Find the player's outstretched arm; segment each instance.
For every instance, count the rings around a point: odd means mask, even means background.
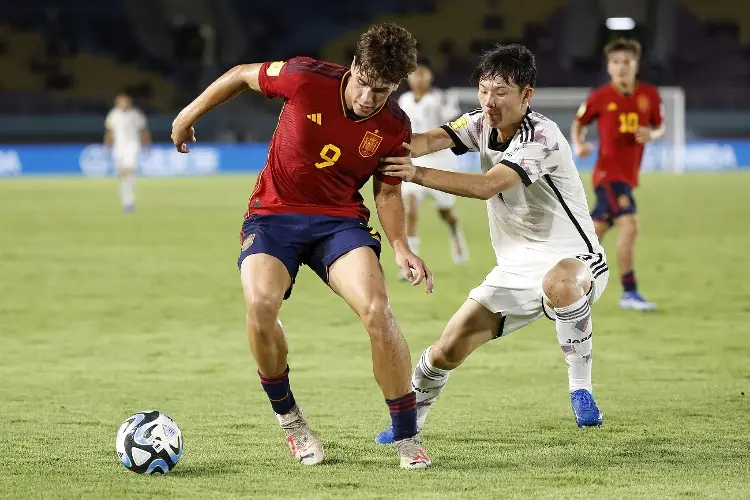
[[[375,177],[373,177],[373,189],[376,208],[381,225],[396,255],[396,261],[404,274],[415,286],[424,281],[426,282],[426,292],[431,293],[434,285],[432,274],[423,261],[411,251],[408,245],[406,235],[404,206],[400,184],[393,185],[385,183]]]
[[[411,157],[387,157],[382,160],[384,166],[380,169],[383,174],[400,178],[404,181],[416,183],[434,189],[463,197],[487,200],[509,188],[522,182],[521,176],[512,168],[503,164],[498,164],[484,174],[480,174],[453,172],[415,166],[411,161]]]
[[[437,128],[424,133],[413,133],[410,144],[412,157],[419,157],[442,150],[454,147],[455,143],[448,133],[443,128]]]
[[[571,131],[570,133],[572,145],[575,153],[579,158],[587,158],[593,151],[594,147],[592,143],[585,141],[586,127],[581,123],[577,117],[575,117],[571,125]]]
[[[258,73],[262,65],[260,62],[235,66],[216,80],[178,114],[173,123],[172,132],[172,140],[178,151],[185,153],[189,151],[186,143],[196,142],[193,126],[201,117],[217,106],[228,101],[248,89],[259,91],[260,89]]]

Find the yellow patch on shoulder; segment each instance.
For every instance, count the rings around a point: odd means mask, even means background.
[[[452,129],[457,131],[463,127],[468,125],[468,119],[464,116],[462,116],[456,120],[449,123],[449,125]]]
[[[270,64],[267,68],[266,72],[268,76],[272,76],[274,77],[279,75],[282,68],[285,63],[285,61],[275,61]]]

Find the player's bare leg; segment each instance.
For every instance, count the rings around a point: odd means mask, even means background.
[[[451,253],[455,264],[465,264],[468,260],[468,248],[462,231],[460,227],[460,222],[452,208],[439,208],[438,213],[441,219],[445,222],[448,227],[451,239]]]
[[[650,311],[656,308],[655,304],[646,300],[638,293],[634,267],[634,256],[635,246],[639,230],[639,226],[638,219],[636,214],[627,214],[619,216],[615,221],[615,224],[618,231],[616,253],[623,289],[623,295],[620,301],[621,307],[625,309],[632,309],[642,311]]]
[[[122,209],[127,213],[133,212],[135,205],[135,169],[130,166],[118,166],[117,171],[119,184],[120,198]]]
[[[587,295],[592,286],[590,269],[578,259],[569,258],[562,260],[547,273],[543,281],[543,289],[546,304],[554,310],[556,317],[556,329],[559,342],[568,366],[569,388],[571,395],[571,403],[578,427],[601,426],[603,417],[592,396],[591,370],[592,366],[592,335],[593,331],[590,305]]]
[[[412,386],[416,393],[417,401],[417,423],[419,431],[423,430],[430,407],[443,390],[452,371],[456,368],[478,347],[496,337],[500,327],[501,315],[491,312],[482,305],[471,299],[467,299],[447,324],[439,340],[422,353],[412,376]],[[393,432],[391,427],[378,434],[376,440],[377,444],[391,444],[393,440]]]
[[[637,216],[634,214],[627,214],[618,217],[615,221],[615,225],[617,229],[617,240],[616,253],[619,269],[621,274],[625,274],[633,271],[634,267],[634,249],[639,230]]]
[[[604,237],[610,229],[610,224],[606,221],[604,221],[593,219],[595,229],[598,240],[602,242]]]
[[[406,225],[407,240],[410,248],[414,254],[419,255],[420,245],[421,240],[420,239],[418,230],[419,208],[420,202],[418,197],[413,194],[407,194],[403,196],[404,200]],[[399,276],[399,281],[407,281],[407,277],[400,271]]]
[[[248,339],[251,352],[256,362],[261,383],[269,398],[271,405],[284,432],[292,455],[305,465],[316,465],[323,461],[324,455],[321,443],[311,430],[305,420],[301,410],[296,403],[289,384],[287,358],[288,348],[285,333],[278,316],[285,292],[291,284],[291,277],[282,262],[275,257],[265,254],[253,254],[246,257],[241,264],[241,278],[246,306],[246,322]]]
[[[341,296],[360,318],[370,338],[374,376],[389,407],[391,415],[395,439],[402,468],[424,468],[431,464],[418,439],[416,421],[416,399],[410,383],[411,361],[407,343],[393,316],[386,290],[382,269],[374,251],[368,247],[359,247],[339,258],[329,269],[329,284],[334,291]]]

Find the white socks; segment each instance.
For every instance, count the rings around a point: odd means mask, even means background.
[[[445,370],[432,366],[429,360],[430,347],[422,353],[413,375],[412,384],[414,390],[416,394],[417,418],[417,427],[419,432],[423,428],[426,421],[427,415],[432,404],[442,391],[452,370]]]
[[[554,308],[557,317],[556,322],[556,329],[559,342],[566,359],[568,369],[570,393],[579,389],[585,389],[592,393],[591,371],[592,367],[592,319],[588,297],[584,296],[580,299],[567,307]]]
[[[131,175],[124,175],[120,180],[120,195],[121,203],[123,207],[132,207],[135,202],[135,176]]]

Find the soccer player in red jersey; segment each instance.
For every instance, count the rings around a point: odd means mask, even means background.
[[[359,38],[351,68],[300,56],[286,61],[246,64],[235,67],[214,82],[178,115],[173,124],[172,139],[179,152],[189,152],[187,144],[195,141],[193,126],[200,117],[248,88],[285,101],[270,144],[267,161],[255,184],[241,232],[241,251],[238,262],[247,310],[247,334],[261,381],[293,454],[303,465],[316,465],[324,459],[323,446],[309,427],[290,389],[286,337],[278,316],[282,301],[290,296],[299,267],[305,263],[344,300],[361,319],[371,340],[374,374],[389,407],[397,437],[396,446],[402,469],[424,468],[431,464],[417,436],[415,394],[411,386],[411,361],[408,346],[393,318],[379,261],[380,235],[367,225],[369,213],[358,190],[372,177],[377,214],[395,253],[397,263],[415,285],[425,280],[428,293],[433,289],[432,276],[422,260],[409,249],[405,232],[404,208],[399,180],[378,173],[379,158],[404,154],[403,143],[411,141],[411,122],[390,95],[417,65],[416,41],[408,31],[394,24],[373,25]]]
[[[620,304],[621,308],[646,311],[655,309],[655,304],[644,299],[638,292],[634,268],[634,250],[638,226],[633,190],[638,184],[638,177],[645,144],[663,137],[664,129],[662,103],[656,87],[640,82],[636,78],[641,51],[641,46],[637,41],[620,38],[609,43],[604,49],[607,60],[607,70],[611,78],[611,83],[594,90],[580,107],[571,129],[571,136],[575,154],[584,159],[593,152],[593,144],[584,141],[585,126],[597,119],[600,144],[598,158],[592,175],[596,196],[596,205],[592,214],[600,241],[613,225],[618,229],[616,252],[623,289]]]

